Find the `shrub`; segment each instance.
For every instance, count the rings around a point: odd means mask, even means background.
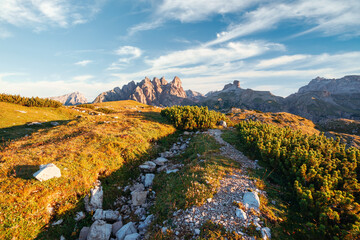
[[[260,159],[278,171],[282,178],[286,179],[295,194],[294,201],[301,211],[301,221],[304,220],[304,224],[299,224],[299,234],[306,234],[311,239],[357,239],[360,233],[360,198],[359,169],[360,153],[359,149],[353,148],[346,149],[338,140],[328,139],[324,135],[316,136],[305,135],[298,131],[294,131],[289,128],[283,128],[251,121],[240,123],[237,127],[239,141],[244,151],[253,157]]]
[[[57,108],[63,106],[60,102],[46,98],[32,97],[30,98],[26,97],[22,97],[19,95],[0,94],[0,102],[5,102],[17,104],[29,107],[53,107]]]
[[[203,129],[213,128],[218,122],[222,120],[227,120],[224,114],[214,111],[209,111],[207,107],[189,106],[174,106],[162,110],[161,115],[166,118],[175,125],[176,128],[184,130]]]

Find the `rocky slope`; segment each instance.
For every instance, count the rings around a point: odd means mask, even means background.
[[[239,81],[236,80],[232,83],[228,84],[224,86],[223,90],[209,93],[206,96],[199,104],[202,105],[207,106],[212,109],[216,109],[224,111],[230,110],[233,107],[245,109],[254,109],[262,111],[267,111],[276,112],[281,110],[283,105],[285,102],[284,98],[276,96],[272,94],[268,91],[257,91],[250,89],[241,89]]]
[[[65,95],[53,97],[48,98],[54,100],[55,100],[60,102],[65,105],[76,105],[81,104],[88,103],[88,102],[85,96],[79,92],[74,92]]]
[[[312,80],[308,85],[301,87],[297,93],[291,95],[286,98],[286,106],[285,111],[299,115],[310,119],[314,121],[318,121],[326,119],[343,118],[356,119],[360,119],[360,76],[351,75],[338,79],[327,79],[318,77]]]
[[[117,87],[112,90],[105,92],[101,93],[94,101],[94,103],[104,102],[109,101],[130,100],[134,100],[144,104],[162,106],[167,106],[180,105],[187,97],[186,92],[183,90],[181,80],[176,76],[172,81],[168,83],[163,76],[161,79],[155,78],[151,81],[149,78],[145,77],[141,82],[137,83],[133,81],[125,85],[121,89]]]

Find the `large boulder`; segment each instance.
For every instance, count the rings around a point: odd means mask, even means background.
[[[248,208],[253,208],[257,210],[259,210],[260,206],[260,200],[258,196],[257,192],[245,192],[243,198],[243,203],[244,205],[250,207]]]
[[[90,228],[88,227],[83,227],[80,232],[79,236],[79,240],[87,240],[87,237],[89,233]]]
[[[61,177],[61,172],[60,170],[55,164],[51,163],[50,164],[42,165],[40,165],[40,169],[32,175],[40,181],[45,181],[50,179],[55,178]]]
[[[111,224],[107,224],[105,221],[101,220],[97,220],[91,225],[89,233],[87,237],[87,240],[109,240],[110,236],[111,236],[112,226]]]
[[[113,235],[117,235],[116,234],[123,226],[123,224],[121,220],[119,221],[118,221],[113,224],[112,225],[112,231]]]
[[[137,231],[133,222],[130,222],[128,223],[122,227],[119,231],[117,231],[116,235],[116,239],[119,240],[124,240],[127,235],[130,235],[134,233],[137,233]]]

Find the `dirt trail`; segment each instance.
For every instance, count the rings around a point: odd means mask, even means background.
[[[221,130],[215,129],[210,129],[207,133],[214,137],[222,146],[220,154],[226,157],[234,160],[240,163],[241,165],[240,169],[236,168],[232,173],[227,175],[220,181],[220,185],[216,193],[212,199],[208,199],[206,203],[199,207],[195,206],[184,211],[182,210],[176,211],[172,222],[176,225],[175,232],[183,232],[183,231],[197,234],[201,225],[208,220],[212,220],[213,222],[222,224],[227,230],[234,231],[239,234],[243,235],[244,239],[253,239],[252,236],[249,236],[243,232],[244,226],[248,226],[252,223],[259,229],[257,230],[264,232],[264,223],[259,219],[260,214],[256,215],[253,215],[254,211],[250,211],[249,207],[246,212],[246,220],[242,220],[236,213],[238,207],[233,204],[234,201],[242,202],[244,193],[250,191],[257,194],[264,193],[256,188],[254,180],[250,179],[246,172],[248,168],[254,168],[258,167],[256,163],[248,158],[242,153],[221,138]]]

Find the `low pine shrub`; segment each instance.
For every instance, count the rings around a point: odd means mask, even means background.
[[[0,102],[4,102],[17,104],[29,107],[52,107],[57,108],[63,106],[60,102],[53,100],[45,98],[33,97],[30,98],[26,97],[22,97],[19,95],[0,94]]]
[[[310,136],[303,134],[299,131],[294,131],[289,128],[283,128],[251,121],[244,121],[237,125],[238,140],[244,151],[252,157],[260,159],[276,170],[282,178],[286,179],[294,193],[293,201],[300,210],[301,219],[299,221],[298,236],[308,239],[359,239],[360,233],[360,184],[358,183],[360,175],[360,150],[355,148],[346,149],[344,145],[338,140],[329,139],[322,135],[318,136],[314,135]]]
[[[221,120],[228,120],[224,114],[214,111],[209,111],[207,107],[189,106],[174,106],[162,110],[161,115],[166,118],[175,125],[176,128],[183,130],[205,129],[212,128]]]

